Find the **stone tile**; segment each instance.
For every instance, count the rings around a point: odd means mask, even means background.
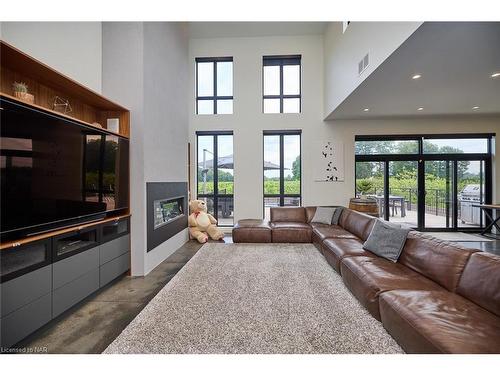
[[[17,345],[19,347],[43,347],[47,348],[48,353],[101,353],[122,331],[138,313],[142,310],[145,305],[141,303],[123,302],[114,303],[89,301],[83,304],[75,310],[71,310],[65,313],[62,318],[50,323],[42,330],[38,332],[37,337],[29,341],[22,342]]]
[[[176,274],[183,264],[168,272],[160,272],[154,273],[152,272],[145,277],[132,277],[126,276],[100,291],[90,301],[111,302],[131,302],[146,303],[153,298],[162,287]],[[175,263],[172,265],[179,265]]]
[[[112,283],[45,326],[18,344],[17,347],[46,347],[49,353],[100,353],[111,343],[145,306],[175,275],[196,253],[203,245],[195,241],[189,241],[163,262],[145,277],[133,277],[125,276]]]

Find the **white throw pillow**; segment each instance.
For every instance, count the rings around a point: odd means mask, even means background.
[[[315,214],[311,222],[314,223],[331,224],[333,215],[334,215],[335,209],[334,207],[317,207]]]

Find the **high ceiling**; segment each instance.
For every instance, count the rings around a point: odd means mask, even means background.
[[[500,22],[480,23],[470,22],[464,23],[426,22],[413,34],[385,61],[341,104],[329,115],[327,119],[350,119],[383,117],[443,115],[500,115],[500,77],[492,78],[492,74],[500,71]],[[421,79],[411,79],[415,74],[421,74]]]
[[[191,38],[207,38],[230,37],[249,37],[272,36],[318,35],[324,33],[327,22],[189,22],[189,34]]]

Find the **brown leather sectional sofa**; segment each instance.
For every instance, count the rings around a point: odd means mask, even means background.
[[[344,208],[338,225],[310,223],[317,208],[313,207],[271,208],[271,222],[259,220],[242,220],[233,229],[233,242],[313,242],[322,253],[330,265],[342,276],[344,283],[365,308],[377,319],[381,321],[386,329],[408,353],[500,353],[500,257],[490,254],[460,247],[448,242],[438,240],[414,231],[410,232],[398,262],[394,263],[363,249],[363,243],[369,235],[374,223],[375,218]]]

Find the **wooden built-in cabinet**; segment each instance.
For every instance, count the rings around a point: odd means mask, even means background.
[[[4,97],[27,104],[14,96],[13,82],[22,82],[28,84],[28,92],[34,96],[34,102],[33,107],[53,112],[59,116],[63,116],[83,123],[90,126],[95,126],[94,123],[99,123],[105,130],[107,126],[107,119],[114,118],[119,118],[119,135],[129,138],[130,130],[130,114],[127,109],[115,103],[46,65],[4,42],[0,40],[0,57],[1,61],[0,94]],[[68,100],[73,111],[65,114],[55,111],[53,105],[56,97]]]
[[[22,238],[0,242],[0,347],[10,347],[103,286],[130,269],[130,210],[121,211],[119,215],[109,216],[104,219],[61,228]],[[114,135],[130,138],[130,114],[128,110],[0,40],[0,96],[46,112],[67,118],[87,126],[96,127]],[[34,95],[34,103],[29,103],[14,96],[13,82],[26,82],[30,94]],[[55,111],[53,105],[56,97],[68,100],[72,109],[68,114]],[[107,130],[107,119],[119,118],[119,133]]]

